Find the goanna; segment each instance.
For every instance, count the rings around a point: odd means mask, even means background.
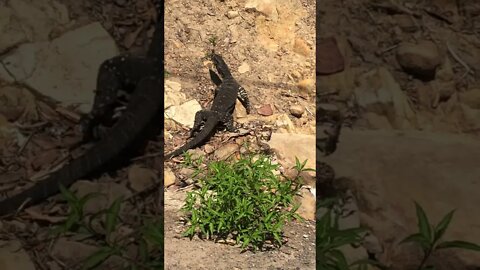
[[[214,134],[219,126],[225,126],[227,130],[232,132],[236,130],[233,124],[233,113],[237,97],[250,114],[250,102],[247,94],[244,88],[236,81],[231,73],[229,68],[222,57],[212,51],[211,58],[213,63],[219,74],[215,73],[212,69],[209,70],[211,79],[217,87],[216,88],[213,103],[210,110],[201,110],[196,113],[194,121],[194,125],[190,133],[191,140],[181,147],[164,156],[165,160],[179,155],[188,150],[199,146],[207,142]]]
[[[59,192],[60,185],[67,187],[79,179],[87,176],[118,156],[151,124],[152,120],[162,114],[163,107],[164,57],[163,48],[164,38],[163,31],[164,5],[163,1],[156,1],[157,18],[154,35],[146,56],[121,55],[105,61],[100,67],[97,79],[97,91],[91,113],[82,120],[85,129],[86,137],[90,137],[92,131],[96,125],[108,120],[104,115],[113,115],[114,106],[117,94],[121,90],[130,90],[131,94],[130,100],[125,111],[120,118],[109,131],[106,137],[101,138],[83,155],[51,174],[45,179],[17,194],[0,201],[0,215],[5,215],[16,211],[19,207],[37,203]]]

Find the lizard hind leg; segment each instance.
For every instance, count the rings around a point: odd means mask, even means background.
[[[203,110],[199,110],[201,111],[197,111],[195,115],[194,124],[190,132],[190,134],[189,138],[191,138],[195,136],[201,129],[202,124],[203,125],[207,118],[209,113],[209,111]]]
[[[220,115],[220,120],[224,125],[227,131],[232,132],[238,132],[238,130],[234,125],[233,117],[232,115],[228,113],[225,113]]]

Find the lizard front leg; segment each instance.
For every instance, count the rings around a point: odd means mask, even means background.
[[[245,89],[241,86],[240,85],[238,92],[238,98],[244,107],[245,107],[247,114],[250,114],[251,110],[251,105],[249,100],[248,95]]]

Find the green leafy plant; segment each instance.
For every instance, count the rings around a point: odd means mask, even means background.
[[[214,35],[210,37],[209,40],[209,41],[212,46],[216,46],[218,39],[218,37]]]
[[[295,167],[298,173],[293,180],[275,173],[279,166],[272,163],[268,157],[261,155],[257,157],[250,155],[233,162],[215,161],[208,164],[198,181],[200,188],[188,193],[185,204],[182,209],[187,215],[186,220],[189,225],[183,235],[191,238],[197,234],[202,237],[220,239],[233,238],[244,249],[250,248],[254,250],[262,249],[267,242],[277,247],[282,245],[283,227],[286,221],[290,221],[294,218],[302,220],[296,213],[300,204],[294,204],[294,198],[302,186],[300,172],[312,170],[305,168],[306,162],[300,163],[297,158]]]
[[[431,254],[437,250],[449,248],[459,248],[467,250],[480,251],[480,246],[471,242],[455,240],[453,241],[439,241],[441,240],[453,217],[455,210],[453,210],[446,214],[438,224],[434,226],[430,224],[425,212],[419,204],[415,201],[416,212],[418,223],[418,227],[419,231],[407,237],[399,243],[403,244],[411,242],[418,244],[422,249],[423,253],[423,257],[421,262],[417,269],[420,270],[432,269],[432,266],[426,264]]]
[[[324,208],[328,210],[317,220],[316,227],[316,261],[317,269],[332,270],[346,270],[353,269],[352,267],[356,266],[358,270],[362,270],[367,269],[368,265],[375,265],[380,266],[380,264],[374,261],[368,260],[361,260],[349,264],[346,257],[343,253],[340,248],[347,245],[360,245],[363,238],[362,234],[367,230],[362,228],[342,229],[339,228],[340,211],[337,206],[341,204],[340,199],[338,198],[326,198],[318,203],[317,208]]]
[[[52,231],[56,236],[70,232],[80,232],[85,234],[91,238],[96,239],[100,246],[98,250],[86,258],[82,264],[82,270],[87,270],[94,269],[112,256],[119,256],[129,263],[127,269],[163,269],[163,220],[156,217],[144,217],[140,226],[130,234],[123,237],[113,237],[113,233],[118,229],[121,221],[120,216],[120,212],[123,201],[122,197],[115,199],[107,209],[101,209],[97,212],[86,215],[83,210],[85,203],[97,196],[101,196],[103,194],[95,193],[89,194],[79,198],[66,188],[60,187],[61,193],[66,200],[69,207],[69,212],[66,221]],[[127,238],[133,238],[138,247],[138,255],[134,258],[130,258],[124,245],[128,243]],[[102,230],[95,230],[93,223],[101,225]]]

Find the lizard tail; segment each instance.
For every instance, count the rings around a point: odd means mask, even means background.
[[[190,149],[194,148],[202,144],[208,140],[212,135],[215,131],[218,123],[219,121],[216,119],[208,119],[205,124],[203,128],[193,139],[189,141],[184,145],[176,150],[175,150],[164,156],[164,160],[166,160],[179,155]]]
[[[164,21],[164,0],[154,0],[154,5],[156,10],[157,16],[155,24],[155,29],[150,46],[147,52],[147,56],[152,57],[159,59],[163,59],[163,51],[164,37],[164,29],[163,25]],[[162,61],[163,66],[163,60]]]
[[[109,137],[102,139],[92,147],[83,155],[78,158],[73,160],[62,168],[52,173],[47,179],[39,181],[38,183],[18,194],[0,201],[0,216],[14,212],[28,200],[27,204],[34,204],[58,192],[60,184],[66,187],[70,185],[78,179],[85,177],[113,158],[119,155],[124,148],[130,144],[143,130],[154,116],[159,113],[159,109],[163,100],[163,91],[158,91],[163,82],[163,77],[159,79],[155,78],[144,79],[139,85],[139,89],[132,94],[131,99],[124,113],[117,124],[113,126]]]

